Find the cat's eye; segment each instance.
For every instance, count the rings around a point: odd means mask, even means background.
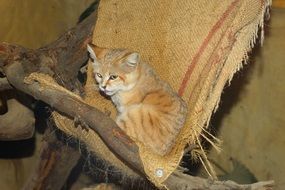
[[[100,73],[96,73],[96,75],[100,78],[102,78],[102,75]]]
[[[119,76],[115,75],[110,75],[109,79],[112,80],[114,80]]]

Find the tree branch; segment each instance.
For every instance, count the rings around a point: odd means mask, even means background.
[[[41,53],[47,61],[49,69],[54,73],[54,77],[61,85],[70,90],[75,90],[73,89],[81,90],[82,85],[78,84],[77,78],[78,72],[83,64],[87,62],[88,56],[86,49],[88,43],[92,42],[92,36],[94,28],[97,18],[97,10],[88,17],[80,23],[75,27],[68,31],[55,41],[45,47],[39,49]],[[42,63],[42,68],[46,67],[46,65]]]
[[[78,117],[80,118],[93,129],[99,134],[113,152],[115,153],[128,163],[134,169],[144,173],[143,166],[138,153],[138,148],[134,142],[129,138],[125,134],[115,123],[113,120],[97,109],[85,103],[78,97],[73,95],[63,88],[59,86],[56,88],[51,83],[49,87],[48,84],[41,83],[40,78],[35,78],[31,77],[25,80],[25,77],[28,77],[25,72],[20,62],[14,62],[14,63],[5,68],[5,73],[11,84],[16,88],[32,96],[37,99],[41,100],[50,105],[54,108],[60,112],[65,114],[73,118]],[[43,81],[47,81],[47,78],[43,78]],[[13,74],[17,72],[17,75]]]
[[[238,184],[232,181],[216,181],[199,177],[190,176],[177,171],[176,171],[166,180],[165,185],[171,189],[180,190],[272,190],[274,185],[274,181],[267,181],[259,182],[251,184]]]

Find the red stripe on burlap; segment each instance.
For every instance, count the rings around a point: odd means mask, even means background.
[[[185,91],[185,89],[195,67],[199,60],[202,54],[205,50],[210,41],[216,32],[222,25],[231,12],[239,1],[240,0],[235,0],[235,1],[231,3],[231,4],[223,14],[221,17],[215,24],[210,31],[200,47],[197,53],[196,53],[185,74],[182,82],[179,89],[178,93],[181,97]]]

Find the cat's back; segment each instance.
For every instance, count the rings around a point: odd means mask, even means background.
[[[184,108],[180,111],[186,112],[187,108],[186,109],[186,104],[171,87],[167,82],[161,79],[160,79],[151,66],[143,62],[142,67],[142,78],[140,79],[140,83],[138,88],[140,88],[141,92],[143,95],[142,100],[142,104],[147,105],[152,105],[157,109],[164,110],[170,112],[174,112],[171,108],[175,109],[175,106],[177,109],[181,107]],[[179,111],[179,114],[186,114],[184,113],[180,113]]]
[[[142,132],[140,137],[142,141],[144,139],[149,139],[151,147],[161,154],[165,154],[173,144],[176,136],[184,124],[187,112],[187,108],[186,104],[169,85],[168,83],[162,80],[157,76],[152,68],[146,64],[142,68],[144,74],[141,79],[139,88],[142,95],[140,105],[140,112],[137,116],[142,122],[142,126],[137,128],[141,128]],[[153,138],[148,138],[150,133]]]

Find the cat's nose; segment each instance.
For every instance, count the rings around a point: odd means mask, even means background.
[[[105,89],[106,89],[106,85],[103,85],[102,88]]]

